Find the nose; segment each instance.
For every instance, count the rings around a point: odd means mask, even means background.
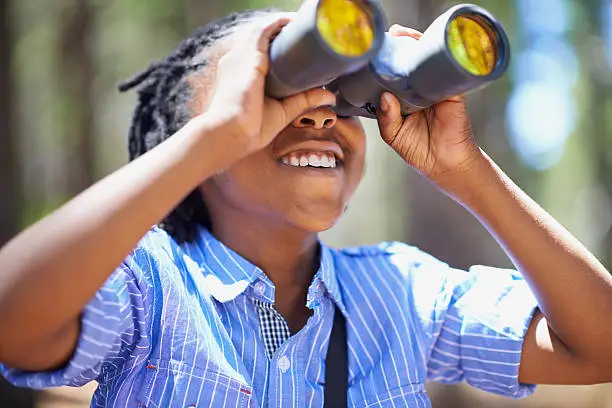
[[[320,107],[306,112],[299,116],[292,122],[292,126],[299,128],[311,127],[317,129],[330,128],[334,127],[338,117],[334,111],[327,107]]]

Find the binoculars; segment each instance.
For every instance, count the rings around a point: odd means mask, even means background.
[[[482,88],[502,75],[508,68],[510,57],[509,41],[500,23],[483,8],[469,4],[456,5],[438,17],[427,29],[420,40],[405,36],[393,36],[385,32],[386,20],[380,5],[376,0],[305,0],[294,18],[271,43],[269,71],[266,81],[266,92],[270,97],[281,98],[317,87],[325,87],[336,94],[337,102],[333,108],[339,116],[358,116],[375,118],[381,95],[385,90],[399,98],[404,116],[433,105],[452,96],[468,93]]]

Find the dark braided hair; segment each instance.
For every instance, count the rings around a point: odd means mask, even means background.
[[[190,107],[191,91],[188,80],[190,75],[201,70],[208,65],[209,61],[193,59],[203,50],[229,34],[233,28],[275,11],[271,9],[264,10],[250,10],[231,14],[201,27],[181,43],[178,48],[163,61],[151,64],[146,70],[136,75],[131,79],[119,85],[119,91],[125,92],[134,88],[138,88],[138,101],[134,111],[129,131],[129,157],[130,161],[142,155],[156,146],[183,127],[193,116]],[[159,225],[180,243],[194,241],[197,225],[202,225],[206,228],[211,229],[211,219],[199,190],[195,188]]]

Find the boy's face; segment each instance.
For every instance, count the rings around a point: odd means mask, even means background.
[[[365,133],[358,118],[338,118],[330,108],[322,107],[306,112],[298,117],[265,148],[235,163],[227,170],[214,176],[202,185],[201,189],[215,226],[224,217],[234,216],[238,212],[249,217],[257,217],[272,227],[276,224],[316,232],[328,229],[337,221],[362,178],[365,154]],[[214,83],[214,67],[199,77],[205,84],[198,84],[201,90],[210,89],[208,85]],[[198,111],[202,112],[207,106],[207,97],[198,92]]]

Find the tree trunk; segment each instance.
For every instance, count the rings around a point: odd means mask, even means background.
[[[612,101],[609,96],[612,89],[612,82],[610,78],[610,67],[605,57],[605,52],[603,48],[601,10],[604,3],[600,0],[589,0],[584,6],[588,13],[588,32],[583,33],[586,39],[583,48],[588,53],[581,58],[589,63],[586,67],[589,72],[591,98],[588,116],[587,135],[595,168],[595,181],[606,191],[608,198],[612,197],[612,152],[610,148],[612,144],[612,138],[610,134],[608,114]],[[601,260],[608,269],[612,268],[612,229],[609,228],[604,236],[600,245],[602,249]]]
[[[0,0],[0,147],[0,245],[4,244],[10,238],[15,235],[19,227],[19,204],[20,198],[17,141],[16,129],[13,122],[14,114],[14,92],[11,77],[11,65],[12,31],[9,16],[9,0]]]
[[[19,231],[20,215],[19,211],[21,198],[17,144],[17,128],[13,122],[15,105],[13,83],[11,76],[12,49],[13,43],[11,20],[9,16],[10,0],[0,0],[0,147],[0,247]],[[29,408],[34,406],[34,393],[29,390],[11,387],[4,379],[0,377],[0,405],[17,408]]]
[[[93,96],[92,86],[94,81],[93,57],[90,44],[93,18],[91,6],[87,0],[64,0],[61,5],[62,12],[60,16],[59,72],[61,96],[64,122],[62,126],[65,132],[64,136],[68,149],[66,175],[68,179],[68,189],[65,193],[69,197],[73,196],[86,188],[94,182],[96,178],[95,136],[94,113],[95,102]]]

